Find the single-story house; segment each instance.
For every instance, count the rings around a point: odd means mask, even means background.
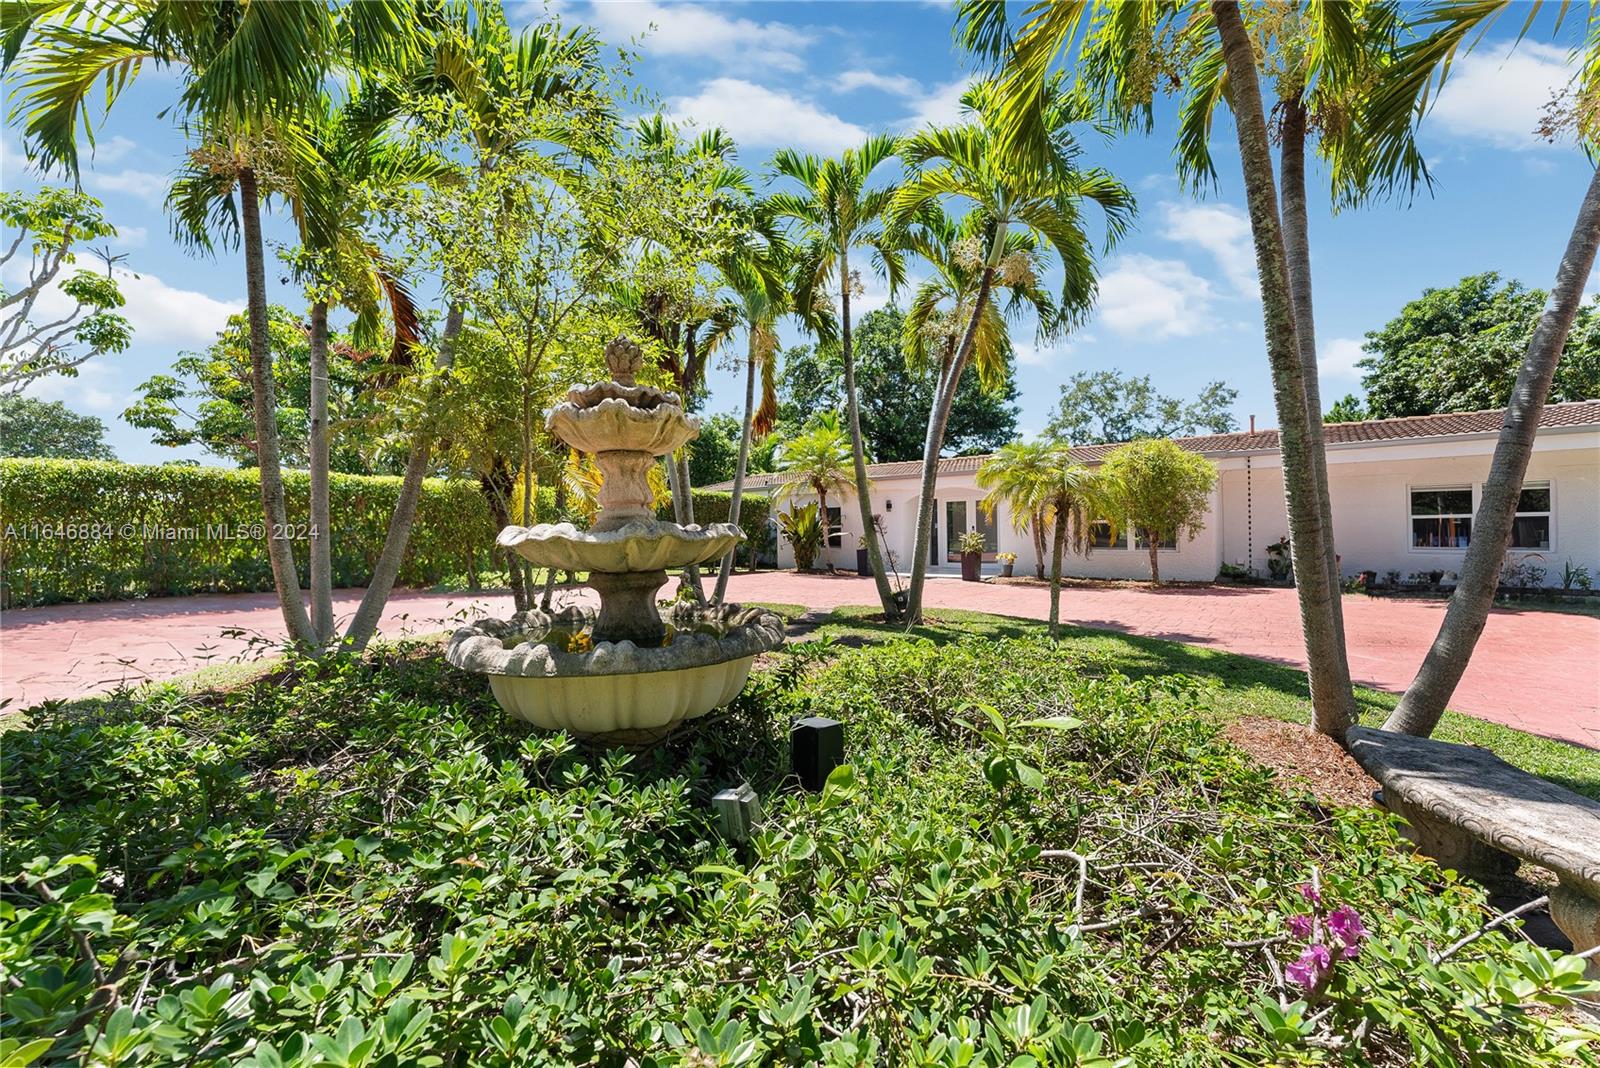
[[[1473,518],[1502,422],[1502,410],[1327,424],[1326,447],[1336,544],[1344,574],[1456,572],[1472,533]],[[1559,585],[1564,565],[1582,566],[1600,584],[1600,400],[1546,405],[1523,488],[1511,557],[1544,569],[1543,585]],[[1211,580],[1225,563],[1268,574],[1267,547],[1288,535],[1278,433],[1266,430],[1175,439],[1181,447],[1212,459],[1219,471],[1205,527],[1195,539],[1160,548],[1162,579]],[[970,528],[984,533],[990,562],[999,551],[1017,553],[1017,574],[1031,573],[1035,560],[1031,534],[1016,530],[1002,505],[991,519],[978,504],[984,495],[974,477],[986,456],[946,457],[940,461],[930,567],[940,573],[959,571],[956,540]],[[885,547],[899,571],[909,573],[920,480],[920,461],[870,464],[873,506],[885,532]],[[1125,534],[1085,556],[1069,556],[1066,571],[1074,576],[1148,578],[1148,551]],[[833,535],[820,563],[854,569],[861,530],[860,511],[854,501],[829,499]],[[1074,446],[1073,456],[1090,467],[1099,463],[1115,445]],[[761,473],[747,479],[747,491],[768,494],[787,476]],[[793,549],[779,538],[779,565],[793,566]],[[812,498],[802,491],[791,500],[802,503]]]

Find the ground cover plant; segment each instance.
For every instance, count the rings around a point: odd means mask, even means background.
[[[5,737],[0,964],[7,1063],[327,1065],[470,1064],[1482,1064],[1597,1063],[1565,1000],[1581,989],[1580,964],[1492,932],[1456,948],[1487,919],[1480,891],[1401,849],[1389,820],[1374,810],[1329,811],[1290,793],[1216,736],[1221,684],[1182,674],[1128,678],[1109,655],[1024,637],[900,640],[855,650],[821,639],[772,658],[735,705],[644,754],[596,753],[503,717],[478,680],[446,668],[431,648],[397,647],[370,658],[302,662],[229,692],[147,691],[136,700],[39,710]],[[788,723],[806,713],[844,720],[850,761],[817,796],[786,779]],[[748,843],[719,838],[708,797],[744,779],[760,791],[767,814]]]

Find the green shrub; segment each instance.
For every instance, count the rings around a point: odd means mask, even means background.
[[[283,1065],[887,1065],[1594,1064],[1593,1038],[1563,1015],[1582,965],[1490,932],[1438,966],[1429,956],[1482,925],[1484,895],[1405,850],[1388,818],[1374,811],[1329,812],[1280,790],[1198,714],[1213,692],[1184,676],[1134,681],[1033,639],[933,647],[909,641],[843,655],[813,642],[756,677],[728,715],[690,726],[644,755],[591,752],[501,714],[482,683],[414,650],[306,665],[226,695],[165,692],[87,712],[55,709],[7,735],[0,780],[8,806],[0,843],[0,950],[8,1041],[49,1043],[43,1062]],[[1285,928],[1313,871],[1325,897],[1356,909],[1372,935],[1323,990],[1303,996],[1274,976],[1297,950]],[[787,774],[787,724],[808,713],[844,720],[850,759],[819,796],[801,793]],[[746,779],[761,793],[767,816],[749,843],[719,838],[709,796]]]
[[[272,589],[256,472],[188,466],[138,466],[111,462],[18,459],[0,461],[0,527],[6,603],[14,606],[135,597]],[[486,565],[495,534],[484,497],[476,485],[465,481],[427,480],[398,581],[405,585],[425,585]],[[334,474],[330,482],[334,584],[342,587],[364,585],[380,552],[400,483],[400,478]],[[309,479],[304,471],[284,473],[290,525],[302,529],[308,518]],[[308,583],[308,542],[299,536],[293,541],[302,584]]]

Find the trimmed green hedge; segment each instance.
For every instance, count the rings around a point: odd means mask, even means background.
[[[256,471],[184,466],[143,466],[100,461],[9,459],[0,462],[0,563],[5,603],[14,606],[167,595],[272,589]],[[492,565],[489,556],[496,532],[480,487],[469,481],[427,480],[398,583],[421,587]],[[380,552],[401,480],[393,476],[375,477],[334,474],[330,484],[334,583],[339,587],[364,586]],[[309,479],[305,472],[284,473],[291,525],[304,526],[308,517]],[[302,585],[307,582],[307,540],[294,539]]]
[[[746,492],[741,502],[740,527],[747,539],[740,547],[739,562],[742,566],[748,560],[747,551],[749,546],[762,544],[770,512],[770,502],[765,495]],[[728,491],[692,490],[695,520],[700,526],[727,521],[731,510],[732,495]],[[661,519],[673,519],[670,498],[657,509]]]

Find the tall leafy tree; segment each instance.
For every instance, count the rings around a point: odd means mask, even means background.
[[[1046,428],[1046,435],[1072,444],[1113,443],[1149,437],[1187,436],[1202,433],[1229,433],[1238,427],[1231,410],[1238,392],[1220,381],[1208,383],[1195,400],[1185,403],[1181,398],[1156,392],[1149,376],[1125,376],[1113,370],[1077,372],[1060,389],[1060,401]]]
[[[936,279],[920,289],[907,318],[908,356],[938,367],[934,406],[928,421],[907,615],[919,621],[931,539],[938,463],[953,399],[966,366],[980,350],[980,374],[1004,347],[1004,319],[994,311],[999,290],[1009,295],[1007,311],[1015,313],[1029,306],[1038,318],[1040,337],[1054,336],[1080,320],[1092,305],[1096,289],[1093,247],[1082,216],[1084,204],[1096,204],[1104,217],[1107,248],[1124,230],[1133,212],[1133,198],[1124,185],[1103,170],[1078,167],[1080,151],[1071,129],[1086,117],[1073,100],[1052,83],[1041,102],[1048,146],[1037,159],[1023,160],[996,147],[999,101],[991,83],[978,83],[962,99],[975,121],[915,134],[902,143],[901,154],[914,171],[896,195],[895,214],[904,223],[922,216],[925,239],[920,249],[936,267]],[[1063,279],[1059,295],[1048,296],[1037,283],[1047,257],[1059,263]],[[940,202],[960,203],[967,211],[954,227],[941,218]],[[949,323],[944,346],[927,344],[929,334],[938,332],[941,317]]]
[[[0,456],[74,459],[115,460],[116,454],[105,440],[106,427],[99,418],[77,414],[58,401],[49,402],[14,394],[0,395]]]
[[[76,377],[78,367],[96,356],[125,350],[132,337],[128,321],[117,311],[125,302],[108,263],[104,273],[81,268],[62,278],[62,272],[75,263],[79,250],[96,237],[115,236],[116,230],[105,220],[101,202],[79,191],[48,187],[33,193],[0,192],[0,221],[15,234],[0,254],[0,274],[25,250],[28,258],[24,281],[15,288],[0,287],[0,394],[13,394],[46,376]],[[35,321],[35,307],[53,287],[74,304],[71,310],[47,321]]]
[[[903,613],[888,580],[873,515],[861,421],[852,330],[851,299],[862,289],[857,273],[851,266],[851,253],[858,249],[866,250],[875,269],[886,277],[892,292],[903,283],[902,236],[890,223],[889,212],[897,189],[893,182],[875,176],[899,151],[895,139],[880,134],[830,160],[783,149],[773,158],[776,173],[799,185],[799,192],[774,192],[767,205],[777,218],[791,221],[797,229],[795,303],[799,314],[817,331],[825,333],[833,308],[831,292],[838,290],[837,320],[842,354],[846,415],[854,470],[855,494],[860,508],[865,543],[885,620],[898,620]]]
[[[1366,396],[1366,418],[1385,418],[1502,408],[1508,404],[1525,355],[1550,295],[1489,272],[1466,277],[1452,286],[1425,289],[1421,296],[1407,303],[1391,321],[1366,335],[1362,383]],[[1600,397],[1600,301],[1591,301],[1578,309],[1552,380],[1549,401],[1555,403]]]

